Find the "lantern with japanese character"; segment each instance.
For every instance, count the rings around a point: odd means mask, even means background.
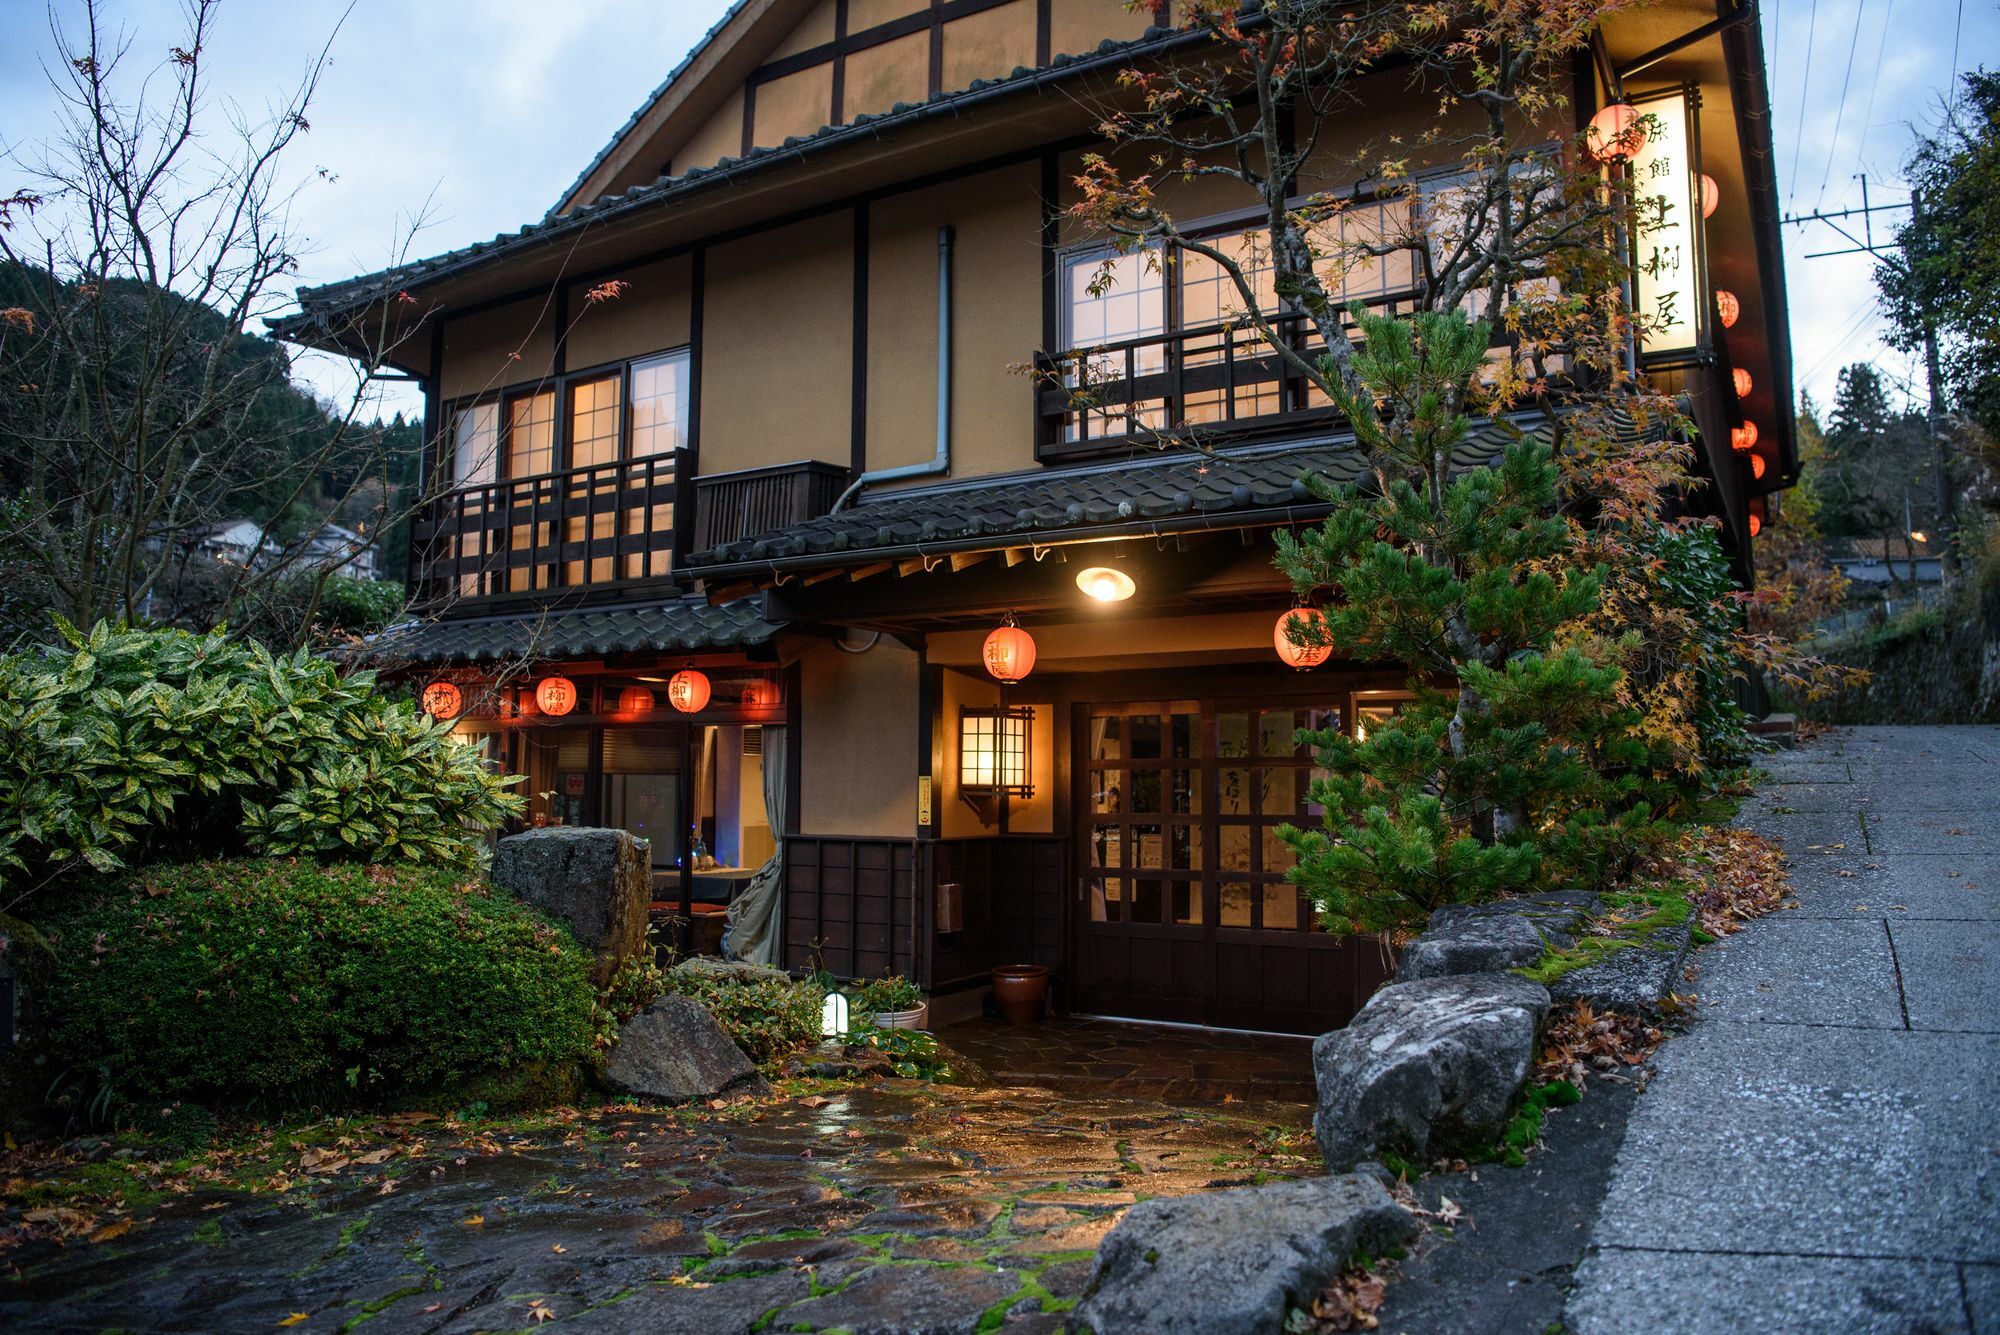
[[[440,680],[428,683],[421,694],[421,706],[424,712],[433,718],[442,721],[449,721],[458,717],[463,711],[463,693],[455,683]]]
[[[538,683],[535,693],[536,706],[541,713],[551,716],[561,716],[569,714],[578,704],[578,692],[573,682],[563,676],[549,676]]]
[[[1740,301],[1733,292],[1718,289],[1714,294],[1721,323],[1724,328],[1732,328],[1740,316]]]
[[[675,673],[668,683],[667,692],[669,701],[677,711],[690,714],[700,712],[710,701],[712,690],[711,684],[706,675],[692,668],[687,668]]]
[[[1324,615],[1318,608],[1296,607],[1279,616],[1274,629],[1274,643],[1278,656],[1286,665],[1298,670],[1306,670],[1324,663],[1333,653],[1331,644],[1298,644],[1292,639],[1289,630],[1295,624],[1303,631],[1325,637],[1327,632]]]
[[[1760,433],[1755,422],[1747,421],[1731,430],[1731,442],[1733,449],[1739,452],[1748,452],[1754,449]]]
[[[985,637],[982,653],[983,663],[988,673],[1003,683],[1017,683],[1029,674],[1036,660],[1036,647],[1032,637],[1017,625],[1010,613],[1004,624]]]

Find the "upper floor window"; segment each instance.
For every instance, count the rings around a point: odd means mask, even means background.
[[[630,369],[632,457],[670,453],[687,445],[689,357],[685,350],[633,363]]]

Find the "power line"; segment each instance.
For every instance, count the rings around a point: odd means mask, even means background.
[[[1856,157],[1865,171],[1867,166],[1866,153],[1868,137],[1872,129],[1872,110],[1878,86],[1883,59],[1871,60],[1871,79],[1859,144],[1856,150]],[[1881,38],[1877,45],[1877,51],[1886,51],[1889,31],[1894,18],[1895,0],[1888,0]]]
[[[1959,54],[1963,15],[1964,0],[1958,0],[1956,8],[1951,65],[1951,74],[1947,95],[1948,108],[1955,109],[1958,97],[1959,83]]]
[[[1827,152],[1827,156],[1821,184],[1816,199],[1816,204],[1823,202],[1825,191],[1830,180],[1832,164],[1837,156],[1840,132],[1852,74],[1854,57],[1858,44],[1858,39],[1867,6],[1867,0],[1860,0],[1856,7],[1856,15],[1840,92],[1837,102],[1836,118]]]
[[[1812,0],[1809,16],[1808,34],[1794,146],[1794,153],[1789,182],[1794,199],[1797,193],[1799,156],[1803,138],[1803,126],[1809,92],[1812,57],[1818,0]]]

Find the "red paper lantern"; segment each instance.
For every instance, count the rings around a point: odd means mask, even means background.
[[[1297,670],[1306,670],[1324,663],[1333,653],[1331,644],[1302,645],[1293,641],[1288,634],[1288,628],[1296,621],[1302,629],[1315,629],[1323,636],[1327,630],[1323,613],[1317,608],[1299,607],[1288,610],[1277,619],[1274,630],[1274,644],[1278,655],[1285,664]]]
[[[1748,515],[1748,532],[1750,537],[1755,538],[1760,534],[1762,526],[1762,517],[1754,512]]]
[[[656,702],[652,691],[641,686],[629,686],[620,691],[617,703],[617,712],[625,714],[646,714],[653,710]]]
[[[1735,391],[1739,398],[1746,398],[1751,392],[1754,383],[1751,375],[1746,369],[1736,368],[1732,372]]]
[[[1755,448],[1759,434],[1756,423],[1747,421],[1740,426],[1733,428],[1731,434],[1732,447],[1738,452],[1748,452]]]
[[[1712,177],[1704,173],[1700,178],[1701,202],[1701,211],[1704,218],[1711,217],[1719,205],[1719,187]]]
[[[1767,466],[1765,461],[1761,455],[1753,453],[1748,456],[1753,479],[1760,479],[1764,476]]]
[[[1724,328],[1732,328],[1740,316],[1740,303],[1735,294],[1726,290],[1716,290],[1715,297],[1721,322]]]
[[[1601,161],[1621,161],[1631,158],[1639,146],[1642,134],[1639,128],[1640,114],[1631,104],[1619,102],[1607,105],[1593,116],[1586,131],[1586,145],[1591,155]]]
[[[712,686],[706,675],[689,667],[678,672],[669,680],[667,691],[669,701],[675,709],[683,713],[696,713],[705,708],[711,699]]]
[[[463,696],[459,687],[450,681],[434,681],[425,686],[420,698],[423,711],[434,719],[449,721],[459,716],[463,709]]]
[[[779,691],[776,683],[763,679],[755,679],[746,684],[742,691],[741,704],[748,708],[772,708],[779,704]]]
[[[571,713],[578,702],[577,688],[569,679],[559,676],[552,676],[543,679],[537,686],[535,696],[537,708],[541,713],[551,716],[562,716]]]
[[[1010,617],[1007,623],[991,632],[984,641],[982,656],[985,668],[995,678],[1006,683],[1018,682],[1029,674],[1036,660],[1036,646],[1029,633],[1015,625]]]

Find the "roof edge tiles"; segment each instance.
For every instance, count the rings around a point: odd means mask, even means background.
[[[560,608],[520,614],[404,622],[376,634],[350,652],[353,660],[377,667],[405,664],[477,664],[512,660],[536,661],[650,652],[694,652],[756,649],[769,641],[779,628],[762,617],[762,599],[741,599],[713,606],[703,597],[683,595],[662,603]]]
[[[847,123],[787,139],[782,145],[753,148],[749,153],[609,196],[437,256],[328,284],[296,290],[299,312],[266,320],[276,337],[298,341],[338,313],[369,305],[400,291],[451,275],[653,205],[678,202],[707,189],[741,180],[744,174],[774,169],[777,165],[933,119],[956,117],[970,104],[1088,75],[1141,55],[1152,54],[1206,38],[1206,33],[1149,30],[1139,38],[1123,42],[1105,40],[1092,53],[1055,57],[1046,68],[1019,67],[1000,79],[976,80],[966,88],[943,93],[917,104],[899,103],[887,113],[858,116]]]

